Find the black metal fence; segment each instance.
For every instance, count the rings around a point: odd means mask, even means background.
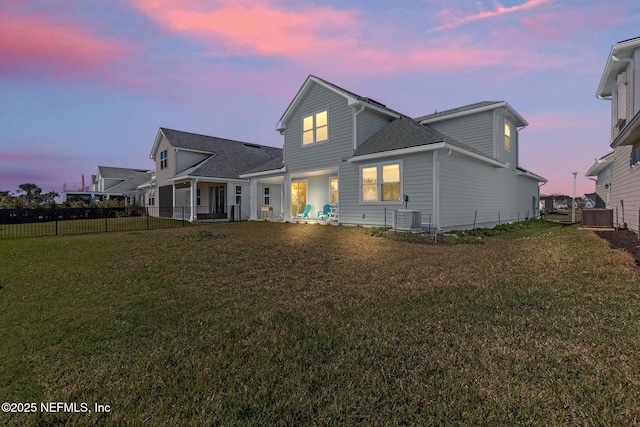
[[[190,207],[177,207],[172,209],[172,217],[161,217],[159,208],[147,208],[132,206],[128,207],[106,208],[46,208],[24,209],[0,209],[0,238],[12,238],[46,236],[81,234],[117,231],[128,231],[183,227],[191,224],[188,220],[190,216]]]

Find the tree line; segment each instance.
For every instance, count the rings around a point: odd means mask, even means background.
[[[54,191],[43,193],[40,187],[33,183],[24,183],[26,184],[21,184],[15,194],[13,194],[9,191],[0,191],[0,208],[25,208],[48,207],[54,207],[57,205],[55,199],[59,194]]]

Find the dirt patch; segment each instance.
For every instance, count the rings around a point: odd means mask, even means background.
[[[638,234],[629,230],[620,230],[616,231],[595,231],[596,235],[606,240],[612,248],[624,250],[630,254],[636,260],[636,264],[640,265],[640,241],[638,241]]]

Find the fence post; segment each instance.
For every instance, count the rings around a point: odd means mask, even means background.
[[[501,225],[500,211],[499,213],[498,211],[498,225]]]
[[[101,214],[102,212],[105,222],[104,221],[105,228],[105,232],[108,232],[107,214],[104,212],[104,208],[103,207]]]
[[[149,229],[149,209],[147,209],[149,208],[145,209],[146,217],[146,225],[148,231]]]
[[[58,218],[57,209],[54,205],[53,210],[53,211],[55,218],[55,234],[57,237],[58,233]]]
[[[474,219],[473,228],[475,231],[476,225],[477,213],[477,209],[474,214]]]

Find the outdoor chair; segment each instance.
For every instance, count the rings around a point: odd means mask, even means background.
[[[329,215],[330,209],[331,211],[331,206],[328,204],[327,204],[323,206],[323,210],[322,211],[318,211],[317,216],[318,219],[327,220]]]
[[[311,209],[311,205],[307,204],[304,209],[303,213],[299,213],[296,215],[296,219],[300,218],[301,219],[309,219],[309,213]]]

